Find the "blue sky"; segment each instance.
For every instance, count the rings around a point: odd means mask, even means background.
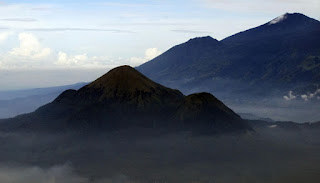
[[[186,0],[171,1],[167,0],[132,1],[105,1],[99,0],[87,1],[81,0],[75,1],[67,0],[33,1],[35,0],[21,1],[0,1],[0,90],[52,86],[92,80],[116,66],[125,64],[136,66],[149,60],[162,53],[171,47],[186,41],[191,38],[209,35],[219,40],[238,32],[263,24],[287,12],[299,12],[316,19],[320,20],[320,5],[319,0],[271,0],[267,1],[259,0]]]

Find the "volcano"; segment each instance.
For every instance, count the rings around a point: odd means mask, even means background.
[[[77,90],[68,90],[64,92],[52,102],[39,108],[35,112],[2,121],[2,129],[11,130],[45,130],[62,131],[75,129],[96,130],[115,130],[133,128],[151,128],[183,130],[203,130],[212,132],[229,131],[243,131],[250,130],[250,127],[235,113],[216,98],[208,93],[199,93],[185,96],[178,90],[171,89],[154,82],[130,66],[121,66],[111,70],[107,73],[91,83]]]
[[[155,58],[137,67],[137,69],[148,77],[155,81],[170,87],[175,87],[185,93],[191,93],[195,91],[207,91],[233,103],[237,103],[240,99],[244,101],[252,101],[253,98],[261,99],[278,97],[282,98],[288,91],[292,91],[297,95],[302,95],[306,93],[313,93],[320,87],[320,56],[319,52],[320,48],[320,21],[306,16],[299,13],[286,13],[267,22],[259,26],[237,33],[222,40],[218,41],[210,37],[194,38],[182,44],[174,46],[167,51]]]

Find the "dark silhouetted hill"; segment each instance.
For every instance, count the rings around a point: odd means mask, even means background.
[[[46,130],[61,131],[77,129],[110,130],[126,129],[131,127],[146,128],[153,128],[177,130],[193,130],[209,132],[244,131],[252,129],[239,116],[217,99],[210,94],[206,93],[201,93],[185,96],[180,91],[171,89],[154,82],[130,66],[122,66],[113,69],[93,82],[85,86],[78,90],[68,90],[64,92],[52,102],[40,108],[33,113],[2,121],[2,129],[11,130]]]

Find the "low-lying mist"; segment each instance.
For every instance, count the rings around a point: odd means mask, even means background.
[[[274,99],[274,103],[269,102],[272,99],[264,101],[247,103],[240,104],[238,103],[227,102],[228,106],[238,114],[245,113],[251,114],[257,116],[262,119],[269,118],[276,121],[292,121],[297,123],[312,122],[316,122],[320,121],[320,116],[319,107],[320,103],[315,103],[300,101],[301,102],[284,101],[280,101],[276,102]]]
[[[319,130],[289,130],[274,128],[263,128],[247,134],[209,135],[196,135],[189,132],[161,133],[157,131],[143,130],[138,129],[118,132],[90,133],[78,132],[42,134],[28,133],[0,133],[0,182],[17,183],[62,183],[66,182],[95,183],[126,183],[132,182],[136,183],[163,182],[183,183],[194,182],[203,183],[216,182],[220,183],[233,182],[320,182],[320,135]]]
[[[194,78],[173,80],[160,80],[159,83],[172,88],[176,88],[186,95],[199,92],[208,92],[212,94],[237,113],[248,113],[263,118],[270,118],[277,121],[292,121],[300,123],[305,122],[313,122],[320,121],[320,115],[319,111],[320,101],[320,93],[317,88],[312,88],[309,92],[302,90],[305,92],[295,92],[293,97],[288,94],[298,85],[293,85],[285,87],[281,85],[261,83],[251,86],[248,82],[230,79],[221,78],[217,77],[217,78],[204,79],[200,81]],[[289,96],[290,100],[287,99]]]
[[[42,168],[35,166],[25,167],[27,166],[21,166],[21,167],[9,165],[5,166],[4,165],[0,166],[0,181],[4,183],[84,183],[89,182],[87,178],[84,178],[74,173],[71,167],[67,165],[55,166],[53,166],[49,168]]]

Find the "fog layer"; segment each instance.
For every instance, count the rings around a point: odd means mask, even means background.
[[[129,182],[139,182],[143,183],[156,182],[188,183],[195,182],[203,183],[216,182],[282,182],[318,182],[320,178],[320,134],[318,130],[286,130],[275,127],[258,129],[254,132],[240,135],[234,134],[214,136],[198,135],[185,132],[171,134],[154,131],[141,131],[137,129],[129,131],[97,133],[93,134],[70,132],[66,134],[3,133],[0,134],[0,182],[20,183],[65,182],[104,182],[108,183]]]

